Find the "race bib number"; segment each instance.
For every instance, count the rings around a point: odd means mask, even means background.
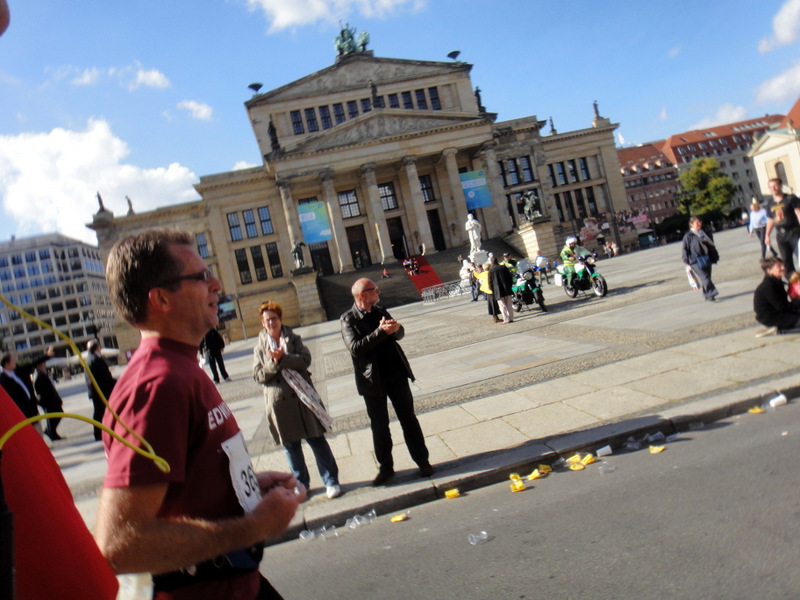
[[[240,504],[247,514],[252,512],[261,500],[260,490],[253,466],[241,431],[239,431],[235,436],[225,441],[221,445],[229,460],[229,469],[232,483],[235,493]]]

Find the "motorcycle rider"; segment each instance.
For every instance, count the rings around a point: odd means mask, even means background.
[[[567,275],[566,285],[571,287],[574,276],[576,275],[575,266],[578,262],[578,256],[588,252],[585,248],[581,247],[578,243],[578,237],[571,236],[566,239],[564,248],[561,250],[560,257],[564,267],[563,272]]]

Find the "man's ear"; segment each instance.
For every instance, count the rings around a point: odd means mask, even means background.
[[[152,288],[148,293],[148,302],[151,310],[156,311],[159,313],[165,313],[169,312],[171,305],[170,299],[163,288]]]

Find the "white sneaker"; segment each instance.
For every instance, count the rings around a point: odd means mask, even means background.
[[[339,485],[326,486],[326,494],[329,499],[333,499],[339,497],[341,494],[341,489]]]
[[[759,338],[774,335],[778,333],[778,328],[773,326],[774,327],[768,327],[763,329],[756,333],[756,337]]]

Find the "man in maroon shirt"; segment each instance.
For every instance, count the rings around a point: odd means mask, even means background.
[[[175,230],[155,230],[122,239],[111,250],[106,271],[110,294],[117,312],[141,332],[142,342],[115,387],[103,423],[131,442],[137,442],[123,423],[151,443],[156,454],[171,464],[168,474],[106,433],[103,438],[108,458],[108,469],[100,502],[96,534],[99,547],[116,573],[152,572],[156,599],[215,599],[256,600],[281,597],[258,572],[263,540],[284,532],[305,492],[290,473],[255,473],[234,416],[196,360],[197,349],[205,333],[217,324],[219,280],[213,276],[196,250],[193,235]]]

